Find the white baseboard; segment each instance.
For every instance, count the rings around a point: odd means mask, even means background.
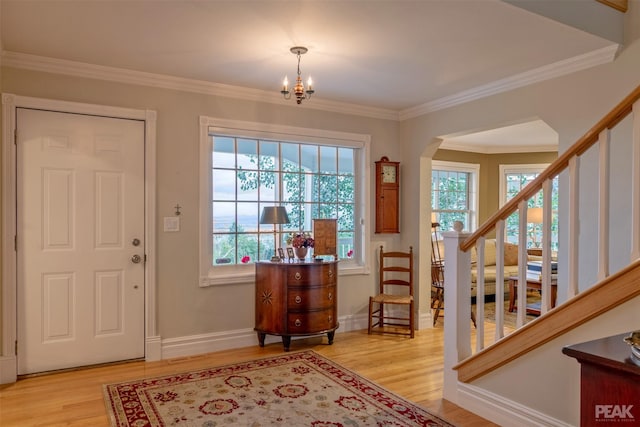
[[[433,328],[433,317],[432,312],[430,309],[429,312],[425,313],[419,313],[417,327],[416,329],[420,330],[421,329],[428,329]]]
[[[258,345],[257,333],[252,329],[240,329],[238,330],[226,331],[207,334],[194,335],[185,337],[171,338],[162,340],[161,347],[161,353],[162,359],[166,359],[178,357],[184,357],[224,350]],[[367,329],[368,325],[368,317],[365,313],[360,315],[346,316],[339,318],[340,325],[335,334],[349,331]],[[277,336],[267,335],[265,339],[265,344],[269,344],[281,342],[281,337]],[[301,339],[305,337],[298,337]]]
[[[458,383],[458,402],[456,402],[459,406],[499,425],[518,427],[538,427],[543,426],[566,427],[572,427],[572,425],[551,417],[545,414],[496,394],[469,384],[462,383]]]
[[[13,383],[17,381],[17,361],[16,356],[2,356],[0,359],[0,384],[4,384]]]
[[[157,361],[162,359],[162,342],[160,336],[156,336],[152,337],[146,337],[145,354],[145,361]]]

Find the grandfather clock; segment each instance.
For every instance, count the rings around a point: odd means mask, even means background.
[[[385,155],[380,160],[375,162],[376,168],[376,222],[375,233],[399,233],[399,162],[390,161]]]

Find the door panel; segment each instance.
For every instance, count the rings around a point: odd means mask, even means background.
[[[144,258],[144,122],[140,121],[17,108],[17,245],[18,303],[18,374],[24,374],[143,357],[144,350],[144,263],[133,263],[131,259],[134,254]],[[137,248],[131,243],[135,237],[142,242]]]

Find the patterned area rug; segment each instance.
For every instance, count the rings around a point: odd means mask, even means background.
[[[310,350],[290,353],[279,356],[186,373],[114,384],[104,385],[105,402],[113,426],[186,426],[211,427],[225,425],[260,427],[269,425],[325,427],[388,426],[453,426],[438,417]]]

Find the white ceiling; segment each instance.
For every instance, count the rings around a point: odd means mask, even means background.
[[[310,48],[301,61],[302,77],[313,76],[316,93],[306,104],[344,104],[393,113],[400,117],[438,104],[445,105],[522,80],[532,81],[536,72],[543,76],[555,67],[578,63],[589,66],[602,61],[602,52],[612,52],[613,42],[498,0],[380,0],[308,1],[170,0],[160,1],[130,0],[1,0],[1,39],[4,63],[36,56],[176,77],[239,87],[238,93],[250,90],[277,98],[283,76],[295,78],[296,58],[288,50],[296,44]]]
[[[464,151],[471,151],[483,153],[528,152],[557,151],[559,135],[551,127],[541,120],[533,120],[527,122],[504,126],[503,127],[456,136],[444,136],[439,148]]]

